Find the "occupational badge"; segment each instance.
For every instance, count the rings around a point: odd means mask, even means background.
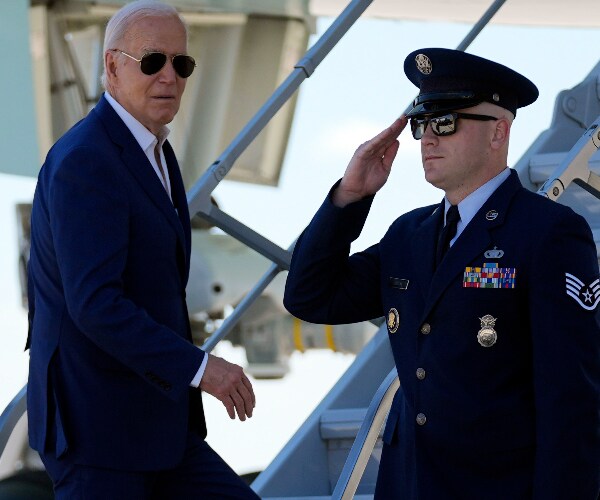
[[[497,333],[494,329],[496,319],[490,315],[486,315],[480,318],[481,324],[481,328],[477,335],[477,339],[480,345],[484,347],[491,347],[496,343],[497,339]]]
[[[394,308],[391,308],[389,312],[388,313],[387,323],[388,329],[390,333],[395,333],[398,329],[400,321],[399,315],[398,311]]]
[[[495,210],[491,210],[486,213],[486,218],[488,221],[492,221],[494,220],[498,217],[499,213]]]
[[[571,297],[583,308],[589,311],[594,310],[600,301],[600,277],[594,281],[589,285],[586,285],[583,281],[571,274],[565,272],[566,280],[566,294]]]
[[[488,250],[484,253],[484,256],[489,259],[496,259],[500,258],[504,255],[504,251],[496,248],[498,247],[494,245],[494,249]]]
[[[415,60],[417,68],[422,74],[427,75],[431,73],[433,68],[432,67],[432,62],[427,55],[421,53],[416,55]]]

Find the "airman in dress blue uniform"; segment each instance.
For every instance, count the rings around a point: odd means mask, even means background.
[[[600,298],[600,283],[596,248],[588,223],[569,208],[550,201],[523,188],[516,173],[507,167],[509,133],[517,109],[535,102],[539,91],[528,79],[503,65],[459,51],[431,48],[409,53],[404,66],[407,76],[420,90],[411,111],[357,150],[344,173],[296,244],[283,302],[294,316],[316,323],[351,323],[384,316],[401,385],[394,399],[384,433],[384,445],[376,490],[377,499],[461,500],[572,499],[597,500],[600,488],[600,331],[597,308]],[[384,186],[399,147],[398,136],[409,122],[413,137],[420,140],[425,179],[446,194],[440,204],[416,209],[397,218],[381,240],[366,250],[349,256],[351,243],[359,236],[376,192]]]

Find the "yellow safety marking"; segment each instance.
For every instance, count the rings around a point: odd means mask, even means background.
[[[325,330],[325,335],[326,343],[327,347],[333,351],[337,351],[337,349],[335,343],[333,332],[333,326],[331,325],[326,325],[324,326]]]
[[[295,349],[303,353],[305,350],[303,343],[301,331],[301,320],[294,317],[293,320],[293,335],[294,345]]]

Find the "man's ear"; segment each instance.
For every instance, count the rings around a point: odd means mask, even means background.
[[[104,55],[104,59],[106,71],[106,76],[109,83],[114,85],[114,83],[117,77],[117,61],[114,52],[107,50]]]
[[[505,146],[508,140],[511,126],[509,120],[503,117],[498,119],[495,123],[493,134],[491,141],[491,147],[494,149],[500,149]]]

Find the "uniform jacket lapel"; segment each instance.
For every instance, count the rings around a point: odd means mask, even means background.
[[[424,316],[428,315],[449,285],[460,275],[464,273],[465,267],[480,255],[491,248],[493,241],[493,229],[503,225],[511,202],[521,185],[516,172],[512,171],[510,176],[490,197],[484,204],[448,251],[444,259],[433,274],[428,291]]]
[[[435,257],[437,240],[443,219],[444,207],[444,202],[442,201],[423,222],[411,240],[412,260],[417,271],[416,275],[420,277],[419,282],[424,296],[427,296],[435,269]]]

